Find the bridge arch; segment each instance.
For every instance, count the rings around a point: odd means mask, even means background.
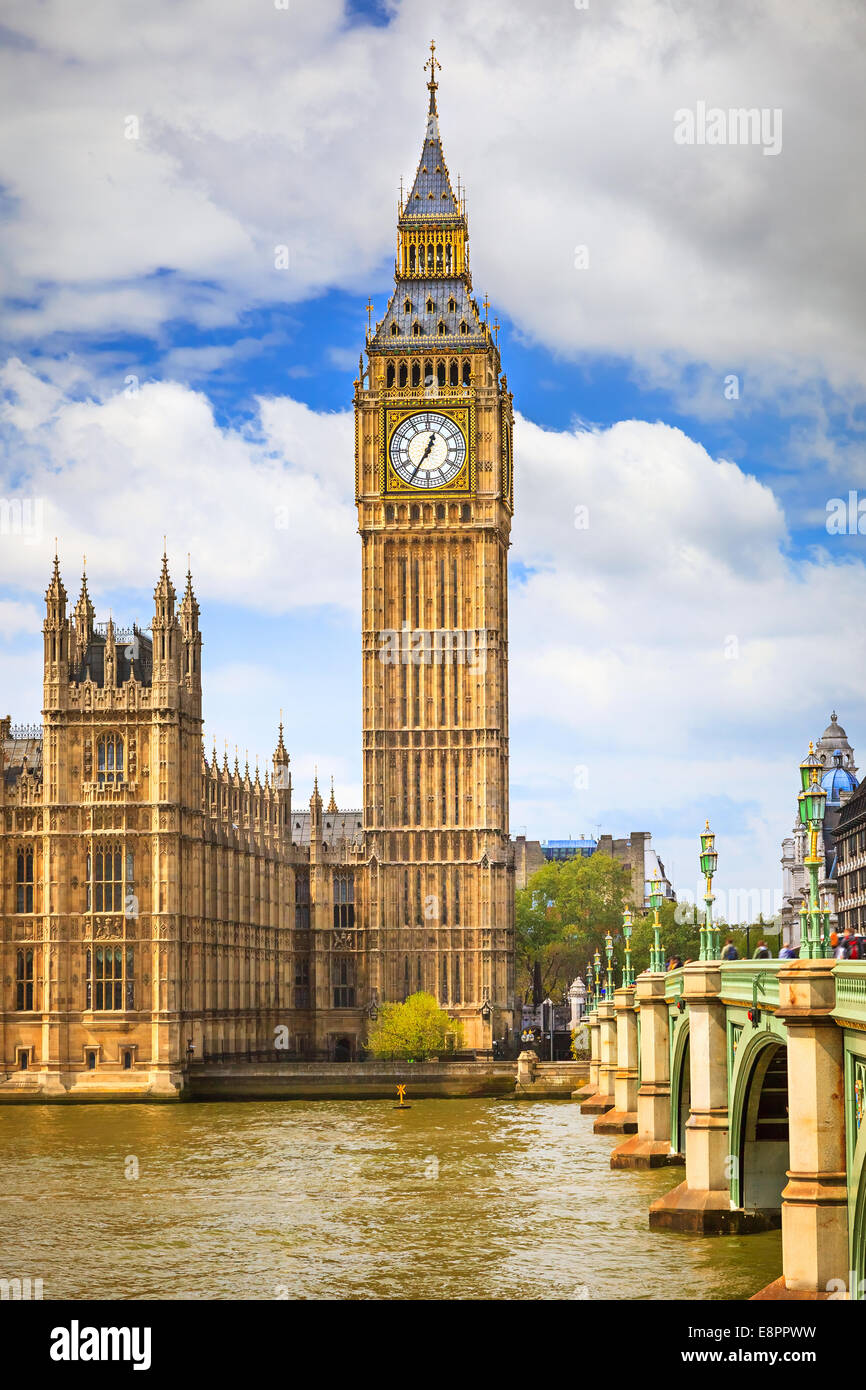
[[[781,1224],[781,1192],[786,1185],[789,1163],[788,1122],[788,1080],[786,1039],[774,1030],[762,1029],[738,1044],[729,1110],[731,1202],[734,1207],[765,1214],[768,1224]]]
[[[861,1155],[853,1216],[851,1236],[851,1272],[857,1282],[852,1281],[851,1298],[860,1301],[866,1300],[866,1175]]]
[[[863,1111],[863,1092],[861,1087],[860,1093],[848,1096],[850,1131],[849,1145],[850,1159],[848,1167],[850,1200],[849,1208],[850,1251],[851,1299],[866,1301],[866,1124],[862,1123]]]
[[[679,1023],[673,1038],[670,1078],[671,1151],[678,1154],[685,1154],[685,1129],[691,1106],[689,1019],[685,1017]]]

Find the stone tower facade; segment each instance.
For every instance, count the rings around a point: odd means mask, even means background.
[[[248,1052],[351,1057],[362,1042],[366,983],[360,921],[365,909],[361,814],[324,805],[316,784],[308,811],[293,808],[289,758],[280,729],[272,767],[264,774],[204,755],[202,744],[202,641],[191,575],[179,605],[164,556],[148,628],[97,624],[85,579],[71,615],[57,560],[45,598],[43,724],[21,728],[0,719],[0,1098],[179,1094],[187,1059]]]
[[[494,331],[473,296],[465,205],[452,186],[438,129],[436,59],[431,45],[429,105],[421,155],[412,188],[399,207],[394,289],[384,317],[369,334],[355,391],[356,490],[362,557],[364,827],[369,868],[368,966],[370,986],[383,998],[398,998],[425,989],[463,1021],[468,1043],[483,1046],[513,1023],[513,852],[508,833],[507,555],[513,506],[513,411]]]
[[[85,578],[71,613],[56,557],[45,599],[43,724],[22,728],[0,719],[0,1099],[177,1096],[189,1061],[216,1055],[355,1058],[379,1005],[424,989],[464,1023],[467,1045],[487,1047],[513,1026],[514,861],[508,830],[507,558],[512,511],[512,400],[501,368],[495,330],[472,296],[465,206],[452,188],[439,137],[434,56],[431,51],[428,116],[418,173],[399,215],[395,288],[384,319],[370,332],[355,389],[357,506],[362,547],[364,811],[339,811],[333,791],[326,807],[316,781],[308,810],[296,809],[282,723],[271,769],[262,776],[203,749],[201,616],[190,573],[179,604],[164,555],[150,623],[123,630],[97,620]]]

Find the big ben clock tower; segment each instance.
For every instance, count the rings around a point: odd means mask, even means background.
[[[428,115],[419,164],[411,190],[399,205],[395,287],[383,319],[369,332],[355,392],[356,492],[362,548],[364,814],[369,903],[367,980],[373,999],[394,1001],[424,989],[463,1022],[467,1044],[483,1048],[513,1025],[513,867],[508,828],[507,562],[512,510],[512,404],[493,331],[472,294],[465,204],[452,185],[439,133],[435,49],[431,43]]]

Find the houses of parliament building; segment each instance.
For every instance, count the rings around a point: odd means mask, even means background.
[[[282,724],[265,777],[203,750],[201,614],[189,573],[179,602],[164,555],[149,630],[97,622],[85,579],[71,608],[56,557],[46,595],[43,724],[23,727],[1,720],[0,1099],[179,1096],[189,1059],[252,1051],[355,1058],[378,1007],[424,989],[463,1022],[467,1045],[486,1047],[514,1024],[513,850],[508,831],[507,558],[512,512],[513,414],[494,329],[472,294],[465,204],[454,191],[439,136],[435,55],[431,46],[426,127],[415,183],[400,205],[395,285],[385,315],[369,332],[354,388],[356,497],[362,556],[363,811],[338,810],[333,791],[326,806],[316,784],[304,810],[296,807]]]

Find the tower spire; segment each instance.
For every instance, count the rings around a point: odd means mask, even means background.
[[[435,79],[435,73],[438,68],[441,72],[441,65],[435,57],[435,41],[431,39],[430,46],[430,57],[424,65],[424,70],[430,69],[430,80],[427,84],[430,93],[428,115],[438,115],[436,100],[436,92],[438,88],[438,84]]]
[[[434,40],[430,43],[430,55],[424,67],[429,71],[429,101],[421,150],[414,178],[405,197],[401,188],[397,232],[397,255],[395,265],[395,287],[384,318],[374,326],[368,325],[367,352],[373,359],[380,353],[406,352],[409,338],[433,336],[459,340],[461,353],[487,350],[489,335],[482,325],[474,298],[469,266],[468,227],[463,201],[455,192],[445,157],[439,125],[437,99],[439,61]],[[377,373],[371,364],[369,378],[371,386]],[[416,342],[409,350],[418,351]]]

